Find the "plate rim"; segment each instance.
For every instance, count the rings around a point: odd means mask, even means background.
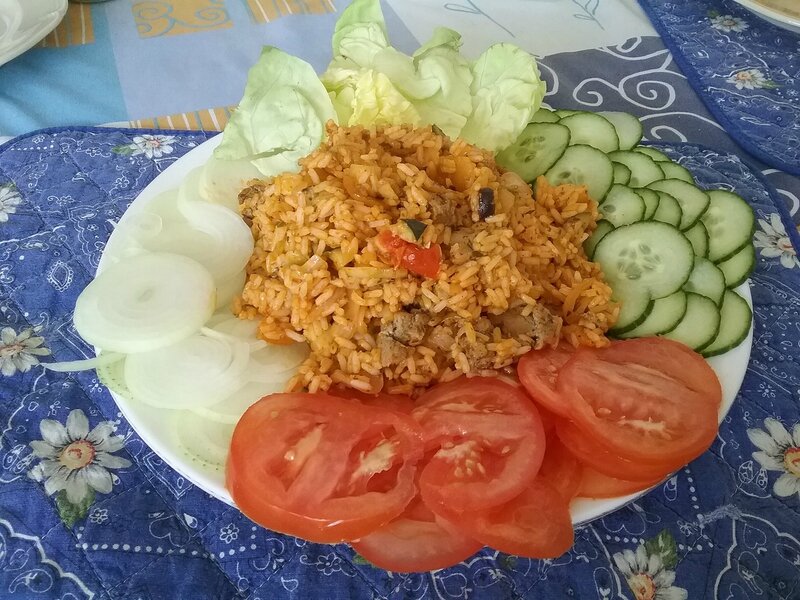
[[[180,411],[165,409],[157,409],[137,403],[109,390],[118,408],[138,436],[165,462],[180,475],[205,492],[231,506],[237,507],[224,485],[224,472],[222,485],[215,483],[209,471],[191,468],[191,463],[164,444],[164,440],[153,436],[146,426],[142,427],[140,411],[148,412],[157,410],[160,414],[169,413],[170,419],[162,419],[162,423],[173,420]],[[160,173],[136,196],[125,210],[116,227],[155,197],[176,187],[175,181],[179,183],[181,178],[195,168],[202,166],[222,139],[220,133],[200,143],[175,161]],[[709,359],[711,365],[721,362],[726,356],[730,360],[737,360],[743,365],[733,378],[727,378],[720,382],[723,387],[723,404],[720,409],[719,423],[727,416],[740,390],[749,365],[755,324],[753,316],[750,332],[741,344],[723,355]],[[643,491],[609,499],[574,499],[570,505],[574,527],[585,525],[622,508],[661,485],[663,481]],[[114,232],[112,232],[100,257],[95,277],[105,268],[113,249]],[[752,307],[752,297],[748,280],[736,289]],[[674,475],[670,474],[665,481]],[[176,438],[172,438],[173,446]]]
[[[795,17],[784,12],[773,8],[752,0],[734,0],[739,4],[757,15],[765,17],[773,22],[791,27],[793,31],[800,32],[800,18]]]

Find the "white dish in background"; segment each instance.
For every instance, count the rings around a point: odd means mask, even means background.
[[[57,27],[66,13],[68,6],[68,0],[0,0],[0,65],[10,61],[31,48]]]
[[[145,443],[171,467],[187,479],[211,495],[229,504],[234,505],[225,485],[223,472],[206,466],[192,459],[180,446],[176,429],[176,419],[182,412],[172,410],[160,409],[127,399],[111,391],[112,396],[125,417]],[[190,171],[205,164],[222,138],[218,135],[193,149],[166,169],[147,186],[133,202],[119,222],[123,223],[145,207],[161,194],[177,187]],[[709,360],[720,380],[723,391],[723,401],[720,411],[720,422],[728,412],[742,383],[749,360],[752,342],[752,327],[747,339],[734,350]],[[571,509],[574,524],[586,523],[622,507],[647,492],[642,492],[623,497],[599,500],[581,499],[573,501]],[[106,267],[115,251],[115,234],[112,233],[99,263],[98,274]],[[747,282],[735,290],[753,306],[749,287]]]
[[[800,4],[795,0],[734,0],[740,5],[762,18],[781,28],[800,34]],[[793,8],[789,8],[788,5],[791,1],[797,5]],[[785,2],[786,8],[780,5]]]

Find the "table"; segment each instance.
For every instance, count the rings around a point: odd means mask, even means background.
[[[140,190],[168,165],[221,128],[241,92],[246,72],[264,42],[278,45],[323,69],[329,57],[328,42],[334,21],[346,1],[203,0],[131,3],[117,1],[70,9],[72,16],[43,46],[0,68],[0,134],[19,136],[0,149],[0,587],[11,597],[76,598],[654,598],[731,598],[800,598],[800,525],[796,524],[800,500],[800,409],[797,391],[800,387],[800,265],[796,253],[800,240],[788,213],[799,218],[800,180],[747,156],[710,114],[636,2],[607,2],[391,0],[383,5],[394,45],[410,53],[441,18],[471,39],[464,52],[474,54],[491,41],[508,40],[545,55],[540,62],[549,91],[545,101],[554,107],[627,110],[642,118],[648,140],[666,143],[705,184],[732,186],[750,200],[760,220],[756,234],[759,260],[752,282],[756,324],[753,357],[741,392],[712,449],[638,502],[578,530],[574,550],[554,561],[532,561],[485,551],[453,569],[409,576],[375,569],[345,546],[325,547],[268,532],[188,483],[140,441],[92,372],[70,376],[43,371],[37,362],[85,357],[90,352],[71,326],[70,305],[92,276],[110,229]],[[103,468],[92,471],[82,503],[71,504],[53,476],[52,445],[67,435],[88,439],[103,455]],[[533,36],[538,13],[553,19],[565,11],[569,24],[586,35]],[[146,143],[148,135],[160,137],[158,149]],[[716,5],[733,13],[733,4],[720,0]],[[124,125],[102,129],[90,126],[111,122]]]

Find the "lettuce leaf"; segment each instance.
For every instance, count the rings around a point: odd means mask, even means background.
[[[518,136],[543,99],[545,89],[533,56],[509,43],[492,46],[473,63],[460,54],[461,35],[451,29],[437,28],[430,39],[410,57],[390,46],[379,0],[355,0],[343,13],[336,26],[333,38],[333,58],[321,80],[330,95],[341,124],[370,126],[379,124],[436,125],[447,135],[454,138],[459,136],[488,150],[499,150],[511,144]]]
[[[330,119],[336,120],[336,112],[328,94],[311,65],[274,47],[265,47],[257,63],[250,69],[243,97],[224,130],[222,141],[215,151],[214,157],[225,160],[250,160],[263,175],[270,176],[289,171],[298,171],[298,160],[317,148],[324,136],[326,122]]]
[[[546,87],[540,76],[535,60],[529,53],[511,44],[503,43],[492,46],[481,55],[472,67],[471,93],[473,109],[460,135],[466,141],[491,150],[503,149],[515,141],[543,100]]]

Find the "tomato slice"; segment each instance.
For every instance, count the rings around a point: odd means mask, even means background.
[[[463,378],[437,385],[418,398],[412,415],[422,427],[426,448],[434,454],[423,468],[419,481],[422,498],[429,508],[438,514],[438,506],[456,512],[482,509],[502,504],[522,492],[535,477],[543,458],[545,441],[542,423],[535,406],[521,389],[494,378]]]
[[[716,375],[700,355],[683,350],[673,342],[659,338],[644,338],[614,343],[604,349],[578,350],[559,372],[557,390],[569,399],[570,417],[576,426],[600,445],[623,458],[641,463],[679,468],[707,450],[716,436],[718,411],[721,400],[719,384],[702,383],[704,377],[716,379]],[[648,353],[649,348],[658,359],[658,364]]]
[[[383,230],[377,237],[376,244],[381,252],[388,256],[392,265],[396,268],[401,267],[413,273],[429,278],[435,278],[438,274],[442,260],[442,251],[439,244],[432,244],[426,248],[405,240],[388,230]]]
[[[459,514],[455,513],[441,514],[450,528],[461,531],[490,547],[509,554],[538,559],[555,558],[567,552],[574,542],[574,533],[568,503],[554,487],[542,478],[537,477],[521,494],[502,506],[484,511]]]
[[[322,543],[334,543],[360,538],[401,514],[416,493],[414,478],[423,450],[421,432],[413,419],[397,412],[364,406],[357,402],[324,394],[292,393],[267,396],[249,408],[239,421],[234,431],[226,471],[226,484],[236,504],[249,518],[270,529]]]
[[[576,457],[570,453],[554,432],[547,437],[547,443],[544,458],[537,477],[545,480],[561,494],[562,498],[569,502],[577,493],[582,480],[583,467]]]
[[[608,476],[627,480],[647,482],[665,476],[673,470],[668,464],[656,465],[639,463],[620,457],[599,444],[570,422],[562,420],[556,423],[556,433],[565,448],[578,459],[581,464],[594,469]]]
[[[584,467],[577,492],[578,497],[593,498],[610,498],[622,496],[646,490],[658,484],[663,478],[658,478],[648,482],[632,481],[611,477],[589,467]]]
[[[417,496],[399,517],[359,540],[351,543],[352,547],[371,563],[381,568],[395,572],[420,572],[446,568],[467,559],[484,546],[456,529],[442,527],[433,512],[432,513]]]
[[[517,371],[520,381],[531,396],[536,402],[551,412],[563,417],[569,417],[570,413],[567,399],[557,390],[557,381],[559,372],[576,351],[572,348],[563,344],[555,348],[547,348],[531,351],[521,357],[518,363]]]
[[[407,414],[410,414],[415,405],[413,400],[409,396],[401,394],[391,394],[385,393],[369,394],[352,388],[336,387],[331,388],[328,392],[331,395],[342,398],[358,400],[363,405],[392,410]]]

